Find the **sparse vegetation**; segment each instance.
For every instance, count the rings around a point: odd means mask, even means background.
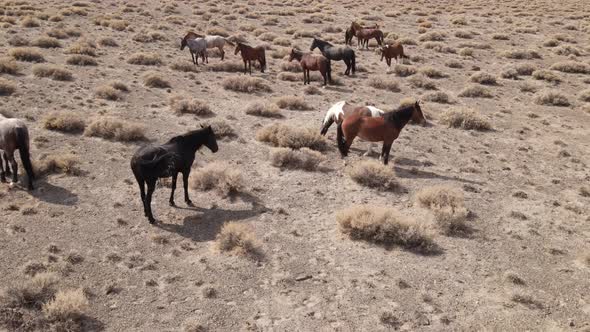
[[[205,102],[201,100],[197,99],[185,99],[181,97],[175,97],[170,99],[170,108],[178,115],[187,114],[191,114],[199,116],[209,116],[213,115],[209,105]]]
[[[220,232],[217,236],[216,241],[217,248],[221,251],[245,256],[255,258],[261,255],[261,246],[254,233],[247,225],[236,222],[230,222],[224,224]]]
[[[558,91],[550,90],[545,90],[536,94],[534,98],[535,103],[540,105],[555,106],[569,106],[570,104],[569,100],[565,95]]]
[[[43,121],[43,126],[45,129],[57,131],[67,133],[78,133],[84,131],[86,125],[83,119],[76,114],[71,112],[53,112],[46,116]]]
[[[215,190],[225,197],[228,196],[232,196],[241,193],[244,189],[244,181],[241,172],[233,166],[222,162],[213,162],[204,167],[194,170],[191,174],[190,184],[192,188],[203,191]]]
[[[39,37],[32,42],[32,45],[37,47],[44,48],[58,48],[62,47],[61,42],[57,39],[50,37]]]
[[[13,94],[16,90],[16,85],[12,82],[3,78],[0,78],[0,96],[8,96]]]
[[[585,63],[573,61],[568,61],[564,62],[561,62],[553,64],[549,69],[567,73],[587,74],[590,74],[590,65],[585,64]]]
[[[127,142],[130,141],[146,140],[144,127],[136,124],[110,117],[103,117],[105,118],[100,118],[93,121],[88,125],[84,133],[85,136],[98,137],[111,140]]]
[[[19,61],[32,62],[38,62],[36,63],[44,62],[45,60],[42,54],[36,50],[32,48],[22,47],[17,48],[9,49],[9,55]]]
[[[475,111],[463,108],[453,108],[455,109],[450,109],[441,114],[440,118],[440,122],[450,127],[459,128],[470,130],[487,130],[491,129],[490,123],[475,112]]]
[[[295,96],[281,96],[283,97],[279,97],[276,101],[276,105],[280,108],[282,109],[299,110],[309,110],[312,108],[311,107],[303,98]]]
[[[76,54],[78,55],[73,55],[68,58],[66,62],[67,64],[81,66],[97,66],[98,64],[96,60],[92,57],[91,56]]]
[[[67,54],[77,54],[91,56],[96,56],[96,44],[92,41],[85,39],[80,39],[69,47],[66,51]]]
[[[415,68],[411,66],[403,65],[395,65],[394,68],[394,72],[397,76],[404,77],[410,76],[416,73],[417,72]]]
[[[561,82],[562,81],[560,77],[553,72],[548,70],[542,69],[540,70],[535,70],[532,74],[533,78],[537,79],[538,80],[542,80],[556,84]]]
[[[59,67],[55,65],[43,64],[38,64],[33,67],[33,74],[38,77],[47,77],[57,81],[69,81],[73,80],[72,72],[63,68]]]
[[[493,96],[491,92],[486,88],[481,86],[475,85],[470,85],[463,89],[458,95],[459,97],[476,98],[492,98]]]
[[[462,192],[454,188],[443,186],[436,186],[423,189],[416,194],[416,199],[420,205],[427,208],[433,212],[439,228],[446,234],[450,235],[464,232],[467,229],[466,220],[468,212],[465,206]]]
[[[153,53],[135,53],[130,56],[127,61],[130,64],[140,65],[151,66],[155,66],[163,64],[160,58],[157,54]]]
[[[472,75],[471,74],[470,80],[473,82],[486,85],[495,85],[497,84],[496,77],[488,73],[484,72],[478,72]]]
[[[18,65],[14,59],[3,57],[5,58],[0,58],[0,74],[5,74],[16,75],[19,73],[19,69]]]
[[[326,160],[326,157],[320,153],[307,148],[302,148],[298,150],[294,150],[289,148],[274,148],[271,152],[271,164],[276,167],[287,169],[301,169],[307,171],[315,171],[320,163]]]
[[[506,51],[502,53],[502,56],[512,59],[528,59],[526,60],[535,59],[539,59],[541,58],[540,54],[536,51],[530,50],[512,50],[510,51]]]
[[[364,186],[381,190],[387,190],[392,191],[398,189],[400,186],[392,169],[374,160],[364,161],[358,162],[349,169],[347,173],[357,183]]]
[[[378,89],[385,90],[393,92],[400,92],[401,90],[397,81],[392,80],[380,77],[371,77],[368,84],[372,87]]]
[[[143,76],[144,84],[145,86],[155,88],[170,88],[171,86],[169,82],[163,78],[162,77],[159,73],[155,72],[148,72]]]
[[[222,84],[225,89],[234,91],[239,92],[249,93],[258,92],[271,92],[272,90],[265,80],[258,78],[254,77],[250,77],[234,76],[235,77],[230,77],[223,80]]]
[[[440,91],[435,91],[437,92],[432,92],[425,95],[423,97],[424,100],[433,102],[446,104],[451,103],[451,100],[448,94],[444,92]]]
[[[324,137],[319,134],[316,130],[305,128],[293,127],[286,125],[276,123],[265,127],[258,131],[255,138],[259,141],[269,143],[276,147],[286,147],[294,149],[298,149],[306,147],[318,151],[326,151],[328,144]]]
[[[34,163],[35,174],[39,176],[45,176],[53,174],[63,174],[75,176],[82,174],[78,166],[80,161],[75,155],[71,154],[57,154],[55,155],[50,155],[46,156],[42,159]]]

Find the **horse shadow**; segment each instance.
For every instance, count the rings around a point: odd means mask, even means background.
[[[78,196],[70,191],[62,187],[56,186],[44,181],[42,182],[40,181],[36,183],[36,189],[30,192],[31,195],[36,198],[47,203],[58,205],[73,206],[78,203]],[[39,189],[43,189],[42,191]]]
[[[433,179],[437,179],[457,181],[464,183],[468,183],[472,184],[483,185],[484,183],[482,182],[464,179],[454,176],[450,176],[440,175],[433,172],[419,170],[414,167],[410,168],[411,169],[401,167],[396,165],[394,166],[394,170],[397,176],[401,178],[412,178]]]

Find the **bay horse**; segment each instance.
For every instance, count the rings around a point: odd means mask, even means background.
[[[403,46],[400,42],[396,42],[393,44],[389,44],[382,47],[380,47],[381,59],[382,62],[385,57],[386,62],[389,67],[391,66],[391,58],[395,58],[396,60],[396,65],[398,61],[398,56],[399,56],[403,64],[403,59],[409,59],[407,58],[409,57],[404,54]]]
[[[324,87],[331,81],[331,63],[329,59],[322,55],[317,55],[310,53],[305,53],[297,49],[293,48],[290,54],[289,63],[295,59],[299,62],[303,70],[304,78],[304,84],[310,84],[310,70],[319,71],[324,79]]]
[[[350,104],[345,101],[339,101],[330,107],[324,118],[320,132],[321,135],[325,136],[327,132],[331,125],[335,122],[338,124],[342,123],[343,120],[353,114],[357,114],[361,116],[376,117],[384,115],[384,111],[380,109],[373,106],[362,106],[358,107]]]
[[[364,44],[368,50],[369,39],[375,38],[379,46],[383,46],[384,36],[382,31],[377,28],[365,28],[361,26],[357,22],[353,22],[350,27],[351,31],[357,38],[358,44],[359,42],[361,49]]]
[[[11,184],[18,182],[18,166],[14,156],[14,151],[18,150],[28,178],[28,190],[33,190],[33,181],[35,177],[30,157],[30,149],[29,145],[30,141],[28,128],[23,120],[11,118],[9,119],[2,117],[0,119],[0,158],[5,160],[7,172],[9,171],[8,166],[9,161],[12,169],[12,179]],[[6,174],[0,159],[0,181],[5,182],[6,180]]]
[[[318,48],[322,54],[324,56],[330,60],[339,61],[344,61],[347,67],[344,73],[345,75],[349,75],[352,69],[353,75],[356,70],[356,66],[355,53],[350,47],[346,46],[335,46],[330,43],[314,37],[310,49],[311,52],[316,48]]]
[[[347,28],[345,31],[345,45],[351,45],[352,43],[352,39],[355,34],[353,31],[352,24],[351,27]],[[361,26],[361,25],[355,22],[352,23],[355,24],[358,29],[362,29],[367,28],[377,29],[379,28],[378,24],[376,24],[372,27]]]
[[[202,125],[202,129],[190,131],[182,135],[176,136],[172,138],[166,143],[162,145],[150,145],[144,146],[137,150],[133,156],[130,163],[131,168],[140,188],[140,193],[144,209],[144,213],[148,220],[151,224],[155,223],[155,219],[152,213],[151,206],[152,196],[158,179],[172,177],[172,184],[171,195],[169,201],[170,206],[175,206],[174,197],[178,173],[182,173],[184,189],[184,198],[187,205],[192,206],[193,204],[188,195],[188,181],[192,165],[194,161],[196,151],[204,145],[214,153],[218,151],[216,137],[211,126],[203,127]],[[147,183],[147,195],[145,188]]]
[[[244,43],[237,42],[235,48],[234,55],[241,54],[242,59],[244,63],[244,72],[246,75],[248,68],[251,76],[252,73],[252,61],[259,61],[262,74],[266,67],[266,62],[265,51],[264,47],[260,46],[253,47]]]
[[[337,144],[342,157],[346,156],[353,141],[357,136],[367,141],[374,142],[382,141],[383,145],[380,157],[385,165],[387,165],[392,144],[406,124],[411,120],[420,124],[424,124],[426,120],[423,114],[418,101],[413,104],[401,107],[396,110],[386,113],[381,117],[365,117],[355,114],[344,119],[342,123],[337,126]]]
[[[221,60],[224,60],[225,53],[224,48],[225,44],[230,44],[228,45],[232,46],[236,45],[230,41],[223,36],[215,35],[208,35],[204,36],[191,31],[189,31],[184,38],[192,39],[201,38],[205,39],[206,44],[208,49],[217,48],[221,55]]]
[[[207,48],[207,44],[204,38],[196,37],[198,38],[191,38],[189,32],[185,37],[181,39],[181,45],[180,50],[182,50],[188,46],[191,56],[194,65],[198,65],[198,60],[199,54],[202,58],[202,62],[208,61]]]

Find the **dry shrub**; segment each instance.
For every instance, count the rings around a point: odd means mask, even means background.
[[[265,80],[260,78],[252,77],[232,76],[234,77],[229,77],[223,80],[222,84],[224,89],[239,92],[249,93],[258,92],[271,92],[272,90]]]
[[[238,194],[244,190],[244,182],[242,173],[233,166],[222,162],[215,162],[207,165],[207,166],[194,170],[191,175],[190,183],[192,188],[203,191],[215,190],[225,197]]]
[[[347,173],[353,180],[361,185],[368,187],[386,191],[392,191],[398,189],[399,187],[396,177],[392,169],[374,160],[367,161],[363,161],[356,163],[353,167],[349,169]]]
[[[423,67],[418,71],[422,74],[430,78],[443,78],[448,76],[444,73],[432,67]]]
[[[394,68],[394,72],[397,76],[401,77],[405,77],[410,76],[416,73],[416,68],[412,67],[413,66],[401,65],[395,65]]]
[[[414,39],[407,37],[402,38],[398,39],[398,42],[402,44],[403,45],[417,45],[417,43]]]
[[[101,46],[112,47],[118,47],[118,43],[112,38],[109,37],[105,37],[98,40],[98,44]]]
[[[429,209],[434,213],[437,224],[445,234],[454,234],[466,231],[466,220],[468,213],[464,203],[463,193],[457,189],[444,186],[435,186],[423,189],[416,194],[416,199],[420,205]]]
[[[469,57],[473,56],[474,52],[475,51],[471,48],[466,47],[468,48],[463,48],[459,49],[458,53],[460,56]]]
[[[568,45],[562,45],[564,46],[560,46],[554,49],[554,52],[558,55],[569,56],[571,55],[576,56],[580,56],[581,54],[580,50],[572,46]]]
[[[290,72],[296,72],[294,73],[302,72],[302,68],[299,62],[293,61],[289,62],[282,62],[280,65],[281,70],[283,71]]]
[[[540,302],[536,300],[533,296],[527,294],[521,293],[515,293],[511,296],[511,300],[514,302],[519,303],[526,306],[531,309],[543,309],[544,305]]]
[[[97,61],[92,57],[85,55],[81,55],[77,54],[69,57],[66,62],[67,64],[81,66],[97,66]]]
[[[19,35],[14,35],[8,40],[8,44],[12,46],[18,47],[27,46],[29,45],[29,41],[23,37]]]
[[[85,136],[98,137],[106,139],[126,142],[131,141],[136,141],[145,140],[145,130],[142,126],[129,122],[110,117],[98,118],[89,124],[84,133]]]
[[[160,74],[156,72],[148,72],[143,76],[144,84],[145,86],[155,88],[170,88],[171,86],[169,82],[160,76]]]
[[[419,252],[428,253],[435,249],[433,238],[426,225],[409,218],[401,215],[396,209],[390,208],[366,205],[358,205],[339,212],[336,214],[336,219],[342,232],[348,235],[355,240],[363,240],[388,246],[397,245],[407,249],[415,250]]]
[[[286,125],[276,123],[265,127],[258,131],[255,138],[259,141],[269,143],[276,147],[288,147],[294,149],[298,149],[306,147],[318,151],[323,151],[327,150],[328,146],[327,140],[315,130],[308,128],[293,127]]]
[[[247,225],[236,222],[229,222],[224,224],[220,232],[216,238],[216,246],[220,251],[255,258],[261,256],[261,246],[254,233]]]
[[[431,49],[437,52],[442,53],[449,53],[454,54],[457,52],[455,48],[448,46],[443,43],[439,42],[427,42],[423,44],[423,47],[427,49]]]
[[[434,31],[433,31],[426,33],[422,34],[419,38],[419,41],[425,42],[428,41],[441,41],[445,40],[445,34],[440,32]]]
[[[198,68],[191,63],[191,64],[185,62],[181,62],[179,63],[174,63],[170,65],[170,68],[173,70],[184,72],[199,72]]]
[[[16,85],[12,82],[3,78],[0,78],[0,96],[5,96],[12,95],[16,90]]]
[[[128,58],[127,63],[131,64],[140,65],[153,66],[162,64],[162,61],[158,55],[154,53],[140,53],[142,52],[133,54]]]
[[[509,40],[509,36],[505,34],[499,33],[495,34],[493,34],[492,37],[493,39],[498,40]]]
[[[453,18],[451,21],[452,24],[457,25],[467,25],[467,21],[465,17],[456,17],[458,18]]]
[[[436,91],[438,92],[432,92],[425,95],[423,97],[424,100],[438,103],[442,103],[446,104],[451,103],[450,97],[449,97],[447,93],[440,91]]]
[[[39,21],[35,20],[33,17],[29,16],[26,16],[21,22],[21,26],[27,28],[38,27],[40,26]]]
[[[42,54],[35,49],[26,47],[20,47],[14,48],[9,50],[9,55],[19,61],[34,62],[44,62],[45,60]]]
[[[300,75],[294,73],[288,72],[282,72],[277,75],[277,77],[278,79],[283,81],[294,82],[300,81],[301,79]]]
[[[441,114],[440,118],[440,122],[450,127],[459,128],[470,130],[487,130],[491,129],[490,123],[474,111],[472,110],[461,108],[447,110]]]
[[[314,86],[309,86],[309,85],[305,88],[304,89],[304,94],[309,95],[321,95],[322,93],[320,89]]]
[[[539,86],[530,82],[524,82],[519,85],[520,92],[536,92],[539,88]]]
[[[61,154],[59,155],[49,155],[38,161],[34,165],[35,174],[39,176],[45,176],[53,174],[63,174],[76,176],[81,174],[81,171],[78,167],[79,163],[79,159],[75,155],[69,154]]]
[[[418,88],[422,88],[428,90],[436,90],[436,85],[434,81],[429,79],[423,75],[422,74],[418,74],[413,76],[408,79],[409,83],[414,87]]]
[[[289,148],[274,148],[271,152],[270,156],[272,165],[283,169],[301,169],[307,171],[315,171],[320,163],[326,160],[326,157],[320,153],[307,148],[303,148],[298,150],[293,150]]]
[[[48,77],[53,80],[60,81],[69,81],[73,80],[72,72],[63,68],[59,67],[55,65],[43,64],[38,64],[34,66],[32,70],[34,75],[38,77]]]
[[[455,69],[459,68],[463,68],[463,66],[461,62],[456,60],[450,60],[446,62],[445,65],[450,68],[455,68]]]
[[[400,92],[401,90],[397,81],[392,80],[380,77],[371,77],[368,84],[372,87],[378,89],[385,90],[393,92]]]
[[[506,51],[502,53],[502,56],[512,59],[528,59],[526,60],[535,59],[539,59],[541,58],[540,54],[536,51],[532,50],[512,50],[510,51]]]
[[[84,39],[80,39],[69,47],[66,51],[66,53],[71,54],[79,54],[91,56],[96,56],[96,46],[94,42],[89,40]]]
[[[46,116],[43,120],[43,126],[45,129],[68,133],[78,133],[84,131],[86,125],[84,119],[80,117],[74,113],[68,112],[54,112]]]
[[[528,76],[532,75],[536,68],[534,65],[525,63],[516,66],[515,69],[518,74],[519,75]]]
[[[54,299],[44,304],[42,309],[46,317],[51,321],[59,321],[64,322],[70,320],[79,320],[88,306],[88,301],[81,287],[75,290],[61,291],[57,292]]]
[[[534,98],[534,102],[539,105],[558,106],[569,106],[570,104],[567,97],[558,91],[550,90],[545,90],[536,94]]]
[[[492,98],[493,96],[491,92],[487,88],[480,86],[475,85],[471,85],[463,89],[458,95],[459,97],[476,98]]]
[[[230,35],[228,31],[223,28],[219,27],[213,27],[211,28],[210,28],[206,31],[208,35],[218,35],[224,37],[229,37]]]
[[[99,98],[107,100],[114,101],[121,100],[123,97],[120,91],[109,85],[103,85],[98,87],[95,91],[95,95]]]
[[[187,114],[191,114],[199,116],[209,116],[213,115],[209,105],[205,102],[201,100],[195,99],[184,99],[181,97],[175,97],[170,99],[170,107],[172,111],[178,115]]]
[[[126,21],[122,20],[113,20],[109,22],[108,26],[117,31],[121,31],[125,30],[128,26],[130,24]]]
[[[496,77],[488,73],[484,72],[478,72],[471,75],[470,80],[473,82],[486,85],[495,85],[497,84]]]
[[[586,102],[590,102],[590,89],[586,89],[586,90],[581,91],[579,95],[579,100]]]
[[[469,31],[463,30],[457,30],[454,35],[459,38],[468,39],[472,39],[473,37],[473,33]]]
[[[543,46],[548,47],[554,47],[558,46],[560,42],[558,40],[554,39],[548,39],[543,42]]]
[[[278,118],[284,117],[281,113],[279,108],[274,104],[269,103],[265,103],[256,101],[251,103],[247,105],[245,109],[245,113],[251,115],[263,117]]]
[[[48,36],[51,37],[59,39],[67,39],[69,36],[66,31],[60,28],[54,28],[50,30],[47,33]]]
[[[281,97],[280,97],[275,101],[276,105],[282,109],[301,110],[309,110],[313,108],[303,99],[303,98],[295,96],[283,96]]]
[[[514,80],[518,79],[518,73],[515,68],[510,68],[506,70],[505,70],[501,73],[501,77],[505,79],[514,79]]]
[[[57,39],[50,37],[39,37],[32,42],[32,45],[37,47],[44,48],[58,48],[62,47],[61,42]]]
[[[14,59],[5,57],[1,58],[0,59],[0,73],[4,74],[17,75],[19,72],[19,67],[17,63]]]
[[[584,63],[573,61],[568,61],[564,62],[561,62],[553,64],[549,69],[567,73],[590,74],[590,65],[588,65]]]
[[[231,140],[239,136],[238,134],[228,122],[224,120],[214,120],[216,121],[207,122],[203,123],[203,126],[211,126],[214,132],[217,139],[223,139],[227,138]]]
[[[222,62],[218,62],[208,65],[207,68],[209,71],[218,72],[243,72],[244,68],[243,63],[242,63],[238,61],[224,61]],[[258,67],[257,63],[252,67],[258,68]]]
[[[538,80],[542,80],[553,83],[557,84],[561,82],[562,81],[560,77],[558,75],[551,71],[543,69],[539,70],[535,70],[532,74],[533,78],[537,79]]]
[[[59,280],[57,276],[54,273],[45,272],[36,274],[33,278],[20,282],[16,285],[7,288],[0,297],[0,302],[3,307],[16,309],[20,308],[39,309],[43,306],[42,305],[52,299],[56,292],[55,286]]]

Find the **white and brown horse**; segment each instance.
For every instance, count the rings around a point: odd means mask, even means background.
[[[0,158],[5,160],[7,171],[9,162],[12,169],[12,179],[11,184],[18,182],[18,166],[13,153],[18,150],[24,167],[28,177],[28,189],[30,190],[34,189],[32,183],[35,177],[30,159],[29,146],[29,134],[28,129],[24,121],[20,119],[6,118],[0,116]],[[4,183],[6,180],[6,175],[3,163],[0,161],[0,180]]]
[[[183,39],[190,39],[203,38],[205,41],[207,49],[217,48],[221,55],[221,60],[224,60],[225,51],[224,50],[224,46],[228,43],[231,47],[236,45],[230,41],[223,36],[215,35],[209,35],[205,36],[189,31]]]

